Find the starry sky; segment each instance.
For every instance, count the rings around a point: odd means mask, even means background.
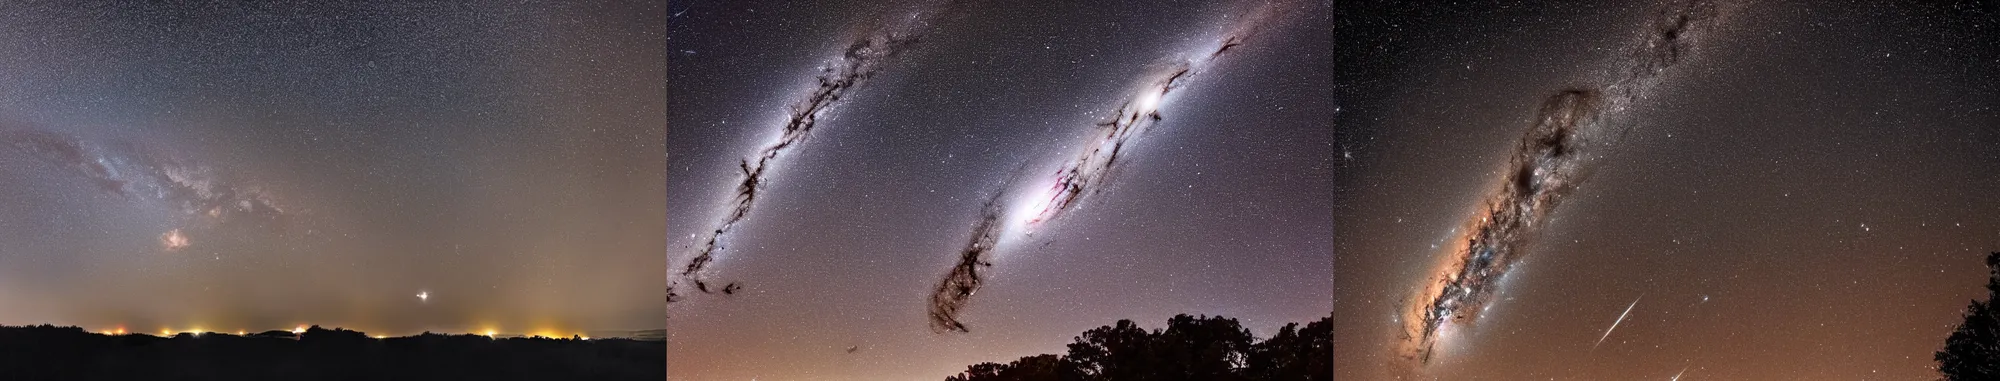
[[[1427,365],[1396,356],[1405,306],[1452,247],[1505,176],[1503,169],[1546,97],[1568,88],[1600,85],[1607,72],[1625,71],[1630,45],[1664,4],[1538,6],[1528,2],[1482,3],[1433,10],[1359,2],[1339,4],[1334,13],[1337,144],[1343,152],[1335,180],[1335,371],[1340,379],[1924,379],[1936,377],[1932,358],[1970,300],[1985,295],[1983,256],[2000,245],[2000,108],[2000,8],[1963,2],[1958,5],[1722,1],[1717,16],[1651,90],[1605,121],[1630,133],[1592,148],[1581,182],[1538,226],[1476,320],[1448,328]]]
[[[78,325],[94,331],[258,331],[314,324],[395,335],[432,331],[520,333],[660,329],[664,259],[664,8],[657,4],[625,3],[585,6],[551,2],[479,2],[455,4],[370,4],[339,2],[207,3],[183,6],[87,2],[16,2],[0,13],[0,215],[0,323]]]
[[[810,136],[774,160],[752,211],[724,237],[704,277],[743,286],[734,294],[690,292],[669,309],[669,376],[674,379],[943,379],[975,363],[1064,351],[1073,335],[1127,318],[1156,329],[1175,313],[1236,317],[1262,338],[1286,323],[1315,320],[1331,311],[1335,145],[1333,131],[1330,3],[1306,2],[1158,102],[1162,120],[1127,144],[1105,185],[1019,245],[1002,244],[993,254],[984,285],[962,312],[967,333],[938,333],[925,318],[928,299],[970,238],[984,203],[1022,174],[1067,159],[1169,59],[1209,53],[1244,4],[1221,2],[1078,2],[1032,6],[976,1],[949,3],[847,4],[678,2],[669,5],[667,223],[670,265],[679,270],[724,218],[742,174],[738,163],[775,141],[794,104],[816,87],[821,65],[836,61],[862,27],[920,10],[927,15],[912,30],[918,41],[820,116]]]

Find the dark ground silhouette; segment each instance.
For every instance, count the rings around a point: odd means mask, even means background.
[[[105,335],[87,332],[80,328],[45,326],[0,327],[0,380],[661,380],[665,378],[665,341],[612,339],[489,338],[484,336],[425,334],[417,336],[373,339],[358,331],[313,327],[298,336],[286,331],[270,331],[242,336],[221,333],[181,334],[170,338],[139,334]]]
[[[1271,380],[1332,381],[1332,315],[1308,324],[1301,330],[1296,322],[1288,324],[1272,337],[1259,342],[1234,319],[1221,317],[1193,317],[1183,314],[1171,318],[1164,329],[1148,331],[1127,320],[1089,330],[1074,338],[1066,355],[1047,354],[1024,357],[1009,364],[983,363],[970,366],[964,373],[950,377],[946,381],[999,381],[1086,380],[1090,381],[1243,380]]]
[[[2000,380],[2000,313],[1992,303],[2000,299],[2000,252],[1994,252],[1987,257],[1986,262],[1990,269],[1989,282],[1986,286],[1990,294],[1986,301],[1972,300],[1965,313],[1965,320],[1947,339],[1943,349],[1934,354],[1934,358],[1939,364],[1938,370],[1945,380]]]

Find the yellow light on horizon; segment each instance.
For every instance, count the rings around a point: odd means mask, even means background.
[[[291,332],[295,334],[301,334],[306,331],[306,327],[304,325],[300,325],[300,326],[295,327]]]
[[[488,337],[491,338],[496,335],[496,331],[492,329],[486,329],[483,334]]]

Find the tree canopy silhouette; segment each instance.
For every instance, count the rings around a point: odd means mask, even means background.
[[[1259,342],[1235,318],[1181,315],[1169,319],[1166,328],[1149,332],[1130,320],[1120,320],[1112,325],[1091,329],[1074,338],[1066,355],[1047,354],[1024,357],[1009,364],[983,363],[972,365],[964,373],[948,377],[946,381],[1069,381],[1270,380],[1332,380],[1331,314],[1300,329],[1297,323],[1287,324],[1269,339]]]
[[[1964,322],[1947,338],[1944,348],[1935,354],[1934,358],[1939,364],[1938,371],[1948,380],[2000,380],[2000,315],[1996,315],[1994,303],[2000,296],[2000,252],[1993,252],[1987,257],[1986,263],[1989,268],[1988,297],[1986,301],[1973,300],[1965,311]]]

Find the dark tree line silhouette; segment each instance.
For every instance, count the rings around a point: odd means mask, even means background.
[[[660,380],[665,378],[665,341],[614,339],[489,338],[484,336],[425,334],[417,336],[374,339],[359,331],[313,327],[297,335],[284,331],[271,331],[242,336],[221,333],[189,334],[165,337],[138,334],[104,335],[87,332],[79,327],[38,326],[0,328],[0,380],[514,380]]]
[[[1990,291],[1986,301],[1971,301],[1964,314],[1964,321],[1947,339],[1943,349],[1935,353],[1934,358],[1938,363],[1938,370],[1946,380],[2000,380],[2000,311],[1996,311],[1995,301],[2000,301],[2000,252],[1993,252],[1985,259],[1989,270],[1989,282],[1985,287]]]
[[[1089,330],[1074,338],[1065,355],[1047,354],[1023,357],[1008,364],[988,363],[975,364],[959,375],[948,377],[946,381],[1064,381],[1275,380],[1332,381],[1332,315],[1301,327],[1290,322],[1269,339],[1259,341],[1234,318],[1199,316],[1195,318],[1181,313],[1168,320],[1166,329],[1147,331],[1128,319]]]

